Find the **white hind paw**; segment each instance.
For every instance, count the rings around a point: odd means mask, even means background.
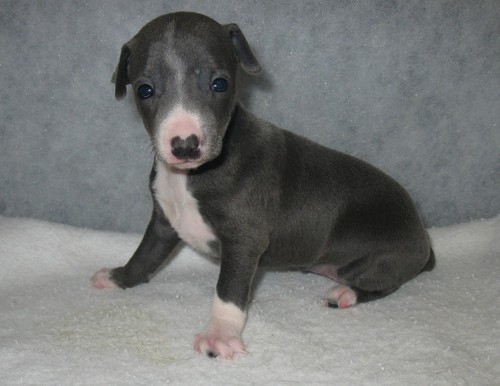
[[[354,290],[347,286],[343,285],[337,285],[331,288],[330,288],[323,301],[324,305],[330,307],[337,308],[335,307],[343,308],[347,308],[355,305],[357,300],[357,296]]]

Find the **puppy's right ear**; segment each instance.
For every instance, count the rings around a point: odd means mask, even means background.
[[[130,53],[130,49],[126,43],[122,48],[119,61],[115,71],[112,77],[112,81],[115,85],[115,99],[120,100],[124,98],[126,94],[126,86],[130,83],[128,75],[128,68]]]

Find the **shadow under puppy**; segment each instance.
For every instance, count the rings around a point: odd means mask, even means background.
[[[344,308],[362,302],[384,297],[421,272],[434,268],[434,258],[427,235],[410,197],[398,183],[374,167],[354,157],[326,148],[255,117],[238,102],[236,81],[239,68],[251,74],[260,72],[260,66],[237,24],[222,25],[203,15],[181,12],[162,16],[148,23],[123,47],[114,78],[117,99],[123,99],[129,83],[134,93],[136,104],[152,143],[155,157],[150,179],[150,187],[153,199],[153,214],[142,241],[129,262],[123,267],[98,271],[92,278],[96,288],[131,287],[148,281],[181,239],[195,249],[220,260],[220,272],[209,323],[205,331],[195,337],[195,351],[227,359],[245,351],[241,338],[253,279],[258,266],[296,268],[324,275],[338,283],[326,293],[325,304]]]

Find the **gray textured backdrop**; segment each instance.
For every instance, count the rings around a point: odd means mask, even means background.
[[[266,71],[254,80],[244,98],[247,106],[261,117],[327,145],[365,159],[397,178],[412,194],[428,226],[449,224],[498,214],[500,207],[499,187],[500,49],[500,4],[499,0],[313,1],[188,1],[0,1],[0,214],[33,217],[102,229],[142,231],[148,220],[151,206],[147,185],[151,159],[150,146],[131,99],[116,103],[110,81],[121,47],[144,23],[161,14],[177,10],[191,10],[205,13],[223,23],[236,22],[241,26]]]

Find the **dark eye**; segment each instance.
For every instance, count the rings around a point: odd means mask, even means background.
[[[154,95],[154,90],[152,86],[148,84],[143,84],[139,86],[137,92],[138,96],[142,99],[146,99],[149,98]]]
[[[228,82],[226,79],[222,78],[217,78],[213,80],[211,86],[211,90],[212,90],[216,92],[222,92],[226,91],[228,86]]]

